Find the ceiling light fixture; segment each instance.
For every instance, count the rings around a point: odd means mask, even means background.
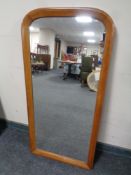
[[[90,23],[94,20],[90,17],[88,16],[79,16],[75,17],[75,20],[80,23]]]
[[[38,28],[31,26],[29,28],[30,32],[39,32],[39,28]]]
[[[83,32],[83,35],[86,36],[90,37],[95,36],[95,33],[91,31],[87,31]]]
[[[96,43],[96,40],[92,39],[88,39],[87,42],[90,43]]]

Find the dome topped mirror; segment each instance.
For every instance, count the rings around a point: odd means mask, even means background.
[[[47,9],[43,8],[34,10],[28,13],[23,20],[22,27],[22,39],[25,74],[29,125],[30,145],[31,152],[37,155],[42,156],[83,168],[88,169],[93,168],[93,163],[101,113],[102,109],[107,76],[110,60],[114,30],[114,25],[112,19],[104,12],[100,10],[92,8],[60,9]]]

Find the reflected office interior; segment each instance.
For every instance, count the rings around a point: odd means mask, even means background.
[[[62,155],[85,161],[87,160],[89,144],[95,108],[96,99],[99,81],[104,49],[104,44],[106,33],[104,25],[99,21],[88,16],[81,16],[77,17],[61,17],[41,18],[34,21],[29,28],[30,34],[30,45],[31,65],[33,89],[35,125],[36,139],[37,148],[53,152]]]

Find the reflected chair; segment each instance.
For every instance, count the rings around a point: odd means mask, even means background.
[[[46,70],[46,71],[50,69],[50,64],[51,58],[50,54],[42,54],[30,53],[31,58],[32,72],[33,73]]]
[[[81,83],[83,86],[86,82],[87,84],[87,77],[92,71],[92,61],[91,57],[87,57],[83,56],[82,59],[82,63],[80,68],[81,70],[80,77],[81,75]]]
[[[43,45],[37,44],[37,54],[49,54],[49,45]]]

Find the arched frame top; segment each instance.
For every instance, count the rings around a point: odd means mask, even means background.
[[[90,169],[93,167],[93,163],[94,159],[96,144],[100,121],[101,114],[105,92],[106,82],[108,71],[110,60],[112,49],[113,39],[115,31],[115,29],[113,21],[109,15],[103,11],[95,8],[41,8],[30,11],[25,17],[24,17],[21,28],[22,39],[23,55],[24,60],[25,80],[26,88],[27,104],[29,127],[30,148],[32,153],[36,155],[44,156],[55,160],[70,164],[81,168]],[[74,17],[80,15],[85,15],[87,14],[98,20],[99,20],[104,24],[106,31],[105,45],[104,47],[103,60],[98,90],[97,94],[95,110],[94,114],[92,130],[90,139],[88,156],[87,158],[87,162],[85,162],[67,157],[47,151],[39,149],[36,146],[35,128],[34,115],[34,106],[33,97],[32,82],[31,71],[30,52],[29,31],[29,27],[33,21],[39,18],[50,17]]]

